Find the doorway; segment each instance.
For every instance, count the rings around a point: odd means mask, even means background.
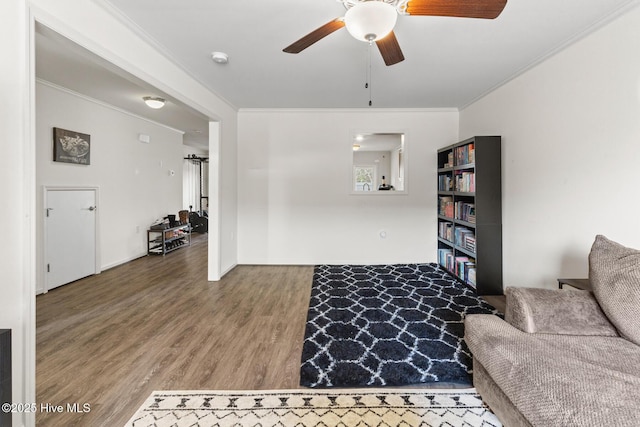
[[[31,200],[31,208],[27,211],[36,213],[29,219],[30,231],[33,235],[31,237],[38,235],[39,240],[31,239],[25,251],[29,254],[28,263],[27,274],[35,276],[41,274],[46,268],[47,262],[44,262],[45,240],[44,230],[40,229],[44,220],[38,220],[37,226],[34,218],[41,217],[45,214],[43,210],[44,206],[37,206],[45,200],[42,194],[40,188],[35,185],[36,181],[36,174],[31,163],[26,169],[26,175],[25,180],[27,181],[29,200]],[[34,401],[36,393],[35,390],[36,360],[35,355],[36,351],[35,334],[35,294],[29,301],[29,307],[27,311],[25,331],[24,358],[23,365],[26,366],[24,378],[25,389],[23,393],[26,397],[22,400],[27,401]],[[218,219],[216,214],[214,231],[216,235],[210,235],[208,257],[209,263],[208,267],[209,273],[209,277],[219,278],[219,259],[218,250],[219,246],[218,225]],[[206,127],[214,132],[213,136],[206,138],[207,146],[212,145],[215,149],[216,157],[215,155],[213,165],[216,178],[220,167],[217,157],[219,152],[220,139],[221,135],[219,122],[211,122],[207,115],[204,122]],[[25,148],[25,152],[29,155],[26,157],[35,157],[37,153],[35,146],[35,134],[34,130],[36,126],[35,111],[31,111],[29,115],[30,119],[30,123],[27,130],[32,133],[28,133],[30,142]],[[31,286],[24,292],[34,292],[37,283],[41,283],[43,292],[50,288],[46,280],[39,281],[34,276],[30,280]],[[103,227],[105,218],[110,217],[110,213],[106,210],[104,216],[99,213],[112,205],[106,206],[107,201],[103,200],[98,210],[93,211],[96,216],[96,221],[98,221],[98,213],[102,216]],[[30,101],[35,104],[35,90],[33,87],[36,83],[44,80],[35,80],[34,68],[30,71],[32,91],[30,95]],[[172,171],[166,169],[166,163],[163,164],[163,159],[151,159],[155,168],[163,168],[163,176]],[[41,25],[35,20],[36,16],[32,16],[32,21],[28,40],[35,38],[35,27]],[[42,51],[37,49],[32,45],[30,49],[30,55],[36,56],[36,49],[38,52],[38,62],[43,66],[42,55]],[[83,180],[85,181],[56,179],[54,182],[59,183],[69,183],[66,185],[75,185],[74,182],[91,182],[94,180]],[[109,254],[98,246],[97,258],[108,259]],[[212,186],[214,190],[213,208],[218,212],[219,208],[217,201],[217,197],[218,193],[217,188]],[[24,425],[31,425],[35,424],[35,414],[27,414],[25,417],[29,420]],[[90,79],[86,78],[81,81],[90,81],[92,89],[102,86],[97,83],[97,79]],[[102,264],[96,260],[96,274]],[[137,135],[139,139],[135,142],[136,144],[143,143],[141,135]],[[147,223],[140,223],[141,230],[143,230]],[[43,12],[44,21],[51,22]],[[103,199],[104,199],[106,189],[102,187]],[[53,28],[59,27],[58,22],[54,22]],[[187,126],[186,129],[194,129],[196,126]],[[67,28],[64,22],[60,24],[63,28]],[[115,102],[108,102],[109,105],[115,105]],[[86,77],[87,73],[78,73]],[[116,90],[109,93],[121,93]],[[183,128],[174,125],[174,129]],[[103,240],[109,236],[102,235]],[[68,57],[66,50],[64,58]],[[146,147],[143,145],[137,145],[137,147]],[[31,66],[35,68],[35,61]],[[98,99],[98,96],[94,95],[94,99]],[[62,85],[58,85],[60,88],[65,87]],[[40,13],[34,13],[34,15],[40,15]],[[36,191],[38,191],[38,197],[36,197]],[[98,202],[101,199],[96,196]],[[71,31],[72,35],[77,33]],[[118,73],[123,72],[118,69]],[[149,158],[142,157],[143,160]],[[96,223],[96,228],[100,225]],[[37,269],[37,274],[34,274]]]
[[[44,222],[44,262],[45,292],[57,287],[100,272],[97,253],[98,231],[98,188],[66,188],[44,187],[44,205],[45,209]]]

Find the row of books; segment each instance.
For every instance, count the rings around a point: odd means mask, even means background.
[[[453,223],[448,222],[440,221],[438,225],[439,229],[438,232],[439,237],[447,240],[451,242],[453,242],[453,232],[454,226],[453,228]]]
[[[438,190],[441,191],[452,191],[453,189],[453,180],[451,176],[449,175],[439,175],[438,178]]]
[[[445,216],[450,218],[454,218],[454,204],[452,196],[439,196],[439,204],[438,211],[439,215]]]
[[[463,165],[473,163],[475,162],[475,148],[473,143],[471,143],[460,147],[456,147],[455,150],[456,165]]]
[[[474,287],[476,286],[476,270],[475,261],[473,258],[463,257],[456,257],[455,262],[456,268],[454,272],[460,279]]]
[[[476,223],[475,208],[475,204],[466,202],[459,201],[455,203],[455,218],[472,223]]]
[[[454,241],[456,245],[467,250],[475,253],[476,249],[476,240],[475,233],[471,230],[467,228],[463,227],[455,227],[454,234]]]
[[[444,168],[453,167],[454,163],[453,156],[453,152],[449,152],[448,154],[447,161],[442,167]]]
[[[439,248],[438,251],[438,264],[450,271],[454,271],[454,265],[455,263],[453,254],[453,250],[448,248]]]
[[[440,248],[438,251],[438,263],[443,267],[454,274],[465,282],[475,287],[476,285],[476,268],[475,259],[464,256],[459,256],[455,257],[452,250],[447,248]]]
[[[476,249],[476,237],[474,231],[465,227],[457,226],[454,227],[454,223],[443,221],[438,222],[438,236],[441,238],[453,243],[459,247],[475,253]]]
[[[455,178],[455,187],[456,191],[465,192],[475,192],[475,172],[462,172],[460,173],[456,173]]]

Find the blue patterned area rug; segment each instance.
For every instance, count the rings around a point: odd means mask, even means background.
[[[360,426],[483,427],[498,427],[502,424],[483,402],[474,389],[458,390],[425,390],[397,389],[339,390],[326,390],[225,391],[154,391],[124,427],[184,427],[243,426],[280,427]]]
[[[472,383],[472,357],[463,337],[465,315],[475,313],[498,314],[497,310],[476,295],[475,291],[460,283],[436,264],[408,264],[404,265],[321,265],[315,267],[301,362],[301,385],[309,387],[343,387],[396,386],[439,383],[452,387],[470,387]]]

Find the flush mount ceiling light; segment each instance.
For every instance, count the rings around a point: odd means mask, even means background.
[[[358,144],[353,144],[353,151],[356,151],[360,149],[360,145]]]
[[[147,106],[154,109],[158,109],[162,108],[165,104],[165,99],[159,97],[155,97],[145,96],[143,99]]]
[[[382,39],[392,31],[396,23],[398,14],[396,8],[390,4],[380,1],[367,1],[356,4],[347,11],[344,17],[344,23],[349,33],[355,38],[362,41],[371,42]]]
[[[220,64],[224,64],[228,63],[229,59],[227,54],[223,52],[212,52],[212,60],[217,63]]]

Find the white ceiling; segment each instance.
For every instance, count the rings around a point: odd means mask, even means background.
[[[110,10],[195,78],[237,108],[367,108],[370,94],[364,86],[367,74],[368,45],[353,38],[342,28],[297,55],[281,52],[284,47],[329,21],[344,14],[345,8],[337,0],[228,0],[93,0]],[[373,108],[461,108],[638,4],[639,0],[509,0],[502,14],[494,20],[436,17],[400,16],[394,31],[407,60],[389,67],[385,66],[375,46],[371,52],[371,96]],[[208,135],[207,118],[203,115],[46,28],[38,24],[36,42],[37,77],[185,132],[186,145],[206,146]],[[140,100],[147,95],[164,96],[169,102],[162,110],[149,110]],[[210,59],[213,51],[225,51],[231,59],[227,65],[216,64]]]
[[[309,32],[345,13],[343,5],[335,0],[187,0],[98,0],[109,2],[177,62],[208,87],[238,108],[359,108],[368,106],[369,92],[364,87],[367,66],[368,44],[354,39],[342,28],[297,55],[284,53],[282,49]],[[397,108],[461,108],[505,82],[560,48],[610,19],[635,0],[509,0],[502,14],[496,20],[415,16],[400,16],[394,31],[407,60],[390,67],[385,66],[375,46],[372,52],[372,107]],[[218,65],[210,57],[212,51],[224,51],[231,58],[227,65]]]
[[[36,78],[116,107],[135,115],[172,128],[184,133],[183,140],[184,144],[202,149],[208,150],[208,119],[204,115],[161,92],[152,86],[106,61],[44,26],[37,23],[35,40],[36,52]],[[147,107],[141,99],[145,96],[160,96],[168,100],[163,108],[156,110]]]
[[[359,146],[358,151],[391,151],[398,148],[401,148],[403,143],[403,134],[399,133],[376,133],[372,134],[358,134],[354,135],[353,144]]]

